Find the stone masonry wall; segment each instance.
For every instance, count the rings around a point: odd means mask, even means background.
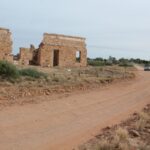
[[[33,58],[33,53],[31,49],[29,48],[20,48],[19,59],[21,65],[29,65],[30,64],[30,60],[31,62]]]
[[[13,60],[12,49],[12,44],[11,33],[8,29],[0,28],[0,60],[6,60],[10,62],[14,61]]]
[[[58,66],[61,67],[77,67],[75,66],[81,67],[85,67],[87,64],[87,51],[85,42],[85,38],[68,36],[62,35],[53,34],[49,34],[45,33],[44,36],[43,40],[39,48],[38,53],[38,64],[42,66],[53,67],[54,65],[54,50],[58,50],[59,51],[58,62]],[[79,51],[80,55],[80,62],[76,61],[76,52]]]
[[[85,42],[85,38],[69,36],[55,34],[51,34],[45,33],[42,41],[38,49],[35,49],[33,45],[32,44],[30,48],[20,48],[20,53],[18,54],[19,64],[26,65],[32,64],[47,67],[52,67],[56,66],[63,67],[73,67],[78,66],[83,67],[87,65],[87,51]],[[12,48],[12,44],[11,33],[8,29],[0,28],[0,60],[6,60],[10,62],[13,62]],[[80,58],[77,62],[76,54],[78,51],[80,55]]]

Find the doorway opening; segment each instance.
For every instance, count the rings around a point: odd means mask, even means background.
[[[59,50],[54,50],[53,53],[53,66],[58,66],[59,64]]]

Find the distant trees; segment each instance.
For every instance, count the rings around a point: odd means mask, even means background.
[[[138,59],[140,58],[135,59],[131,58],[130,61],[138,64],[150,64],[150,60],[148,61],[149,60]]]
[[[133,63],[139,64],[143,65],[141,64],[150,64],[150,61],[145,60],[137,58],[137,59],[132,58],[130,59],[123,58],[117,59],[115,57],[109,56],[109,58],[107,59],[105,59],[101,57],[93,58],[89,58],[87,59],[88,63],[88,65],[95,66],[109,66],[113,65],[126,66],[133,66]]]

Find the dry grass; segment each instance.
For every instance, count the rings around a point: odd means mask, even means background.
[[[96,150],[112,150],[112,146],[107,140],[104,140],[100,141],[100,142],[95,149]]]
[[[143,144],[139,146],[138,150],[150,150],[150,146],[145,145],[147,144]]]
[[[111,141],[107,139],[101,139],[101,140],[96,142],[95,144],[91,146],[87,146],[87,147],[84,145],[80,146],[79,149],[80,150],[128,150],[130,149],[129,138],[128,131],[122,128],[118,128],[115,132],[112,140]]]
[[[129,135],[127,130],[123,128],[119,127],[115,132],[114,138],[111,142],[112,146],[111,146],[113,149],[118,148],[120,150],[129,150],[130,146],[129,141]]]
[[[102,133],[91,140],[86,144],[84,144],[84,150],[150,150],[150,138],[149,140],[150,134],[149,130],[150,128],[150,105],[147,105],[144,110],[144,111],[138,114],[134,115],[128,120],[124,122],[119,125],[113,126],[112,128],[104,129]]]
[[[150,116],[147,115],[149,114],[147,114],[143,112],[139,114],[139,119],[136,123],[136,129],[142,131],[143,130],[145,126],[148,121],[149,119],[150,121]]]
[[[12,105],[16,103],[18,98],[30,97],[48,95],[66,93],[74,91],[82,90],[83,91],[89,89],[94,89],[103,85],[111,83],[115,80],[115,81],[134,78],[134,74],[132,72],[128,71],[124,72],[123,68],[114,66],[110,67],[97,67],[75,68],[52,68],[54,69],[49,68],[31,67],[30,65],[30,68],[36,69],[41,72],[47,75],[46,78],[35,78],[28,76],[24,76],[20,78],[14,82],[9,82],[6,80],[0,80],[0,91],[1,105]],[[22,68],[20,69],[24,69],[26,68]]]
[[[128,142],[129,134],[128,136],[128,131],[127,130],[120,127],[116,130],[116,136],[115,137],[119,143],[122,142]]]

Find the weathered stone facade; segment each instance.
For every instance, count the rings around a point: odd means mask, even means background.
[[[38,65],[44,67],[52,67],[56,66],[63,67],[85,67],[87,64],[87,51],[86,47],[85,38],[69,36],[62,35],[56,34],[51,34],[45,33],[43,37],[43,39],[41,43],[37,49],[32,45],[28,48],[20,48],[20,51],[18,55],[14,56],[14,63],[24,65],[30,65],[30,64],[34,65]],[[6,60],[10,62],[13,62],[12,48],[12,44],[11,33],[8,29],[0,28],[0,60]]]
[[[11,33],[9,30],[9,29],[0,28],[0,60],[6,60],[10,62],[13,62],[12,48],[12,44]]]
[[[73,66],[83,67],[87,65],[87,53],[85,41],[85,38],[69,36],[55,34],[51,34],[45,33],[44,36],[43,40],[39,47],[38,52],[38,57],[37,64],[41,66],[54,67],[52,66],[67,67],[75,67]],[[78,59],[76,56],[76,54],[79,53]]]
[[[35,51],[36,50],[32,44],[30,47],[31,48],[25,48],[21,47],[20,50],[20,52],[18,56],[19,58],[18,57],[19,61],[19,64],[23,65],[27,65],[34,64],[34,60],[33,62],[34,59]]]
[[[37,65],[44,67],[52,67],[56,66],[63,67],[85,67],[87,64],[87,53],[85,41],[85,38],[69,36],[55,34],[51,34],[45,33],[42,41],[38,49],[36,49],[32,46],[29,48],[20,48],[19,61],[22,65],[26,65],[30,64]],[[78,53],[78,59],[76,55],[76,54]]]

